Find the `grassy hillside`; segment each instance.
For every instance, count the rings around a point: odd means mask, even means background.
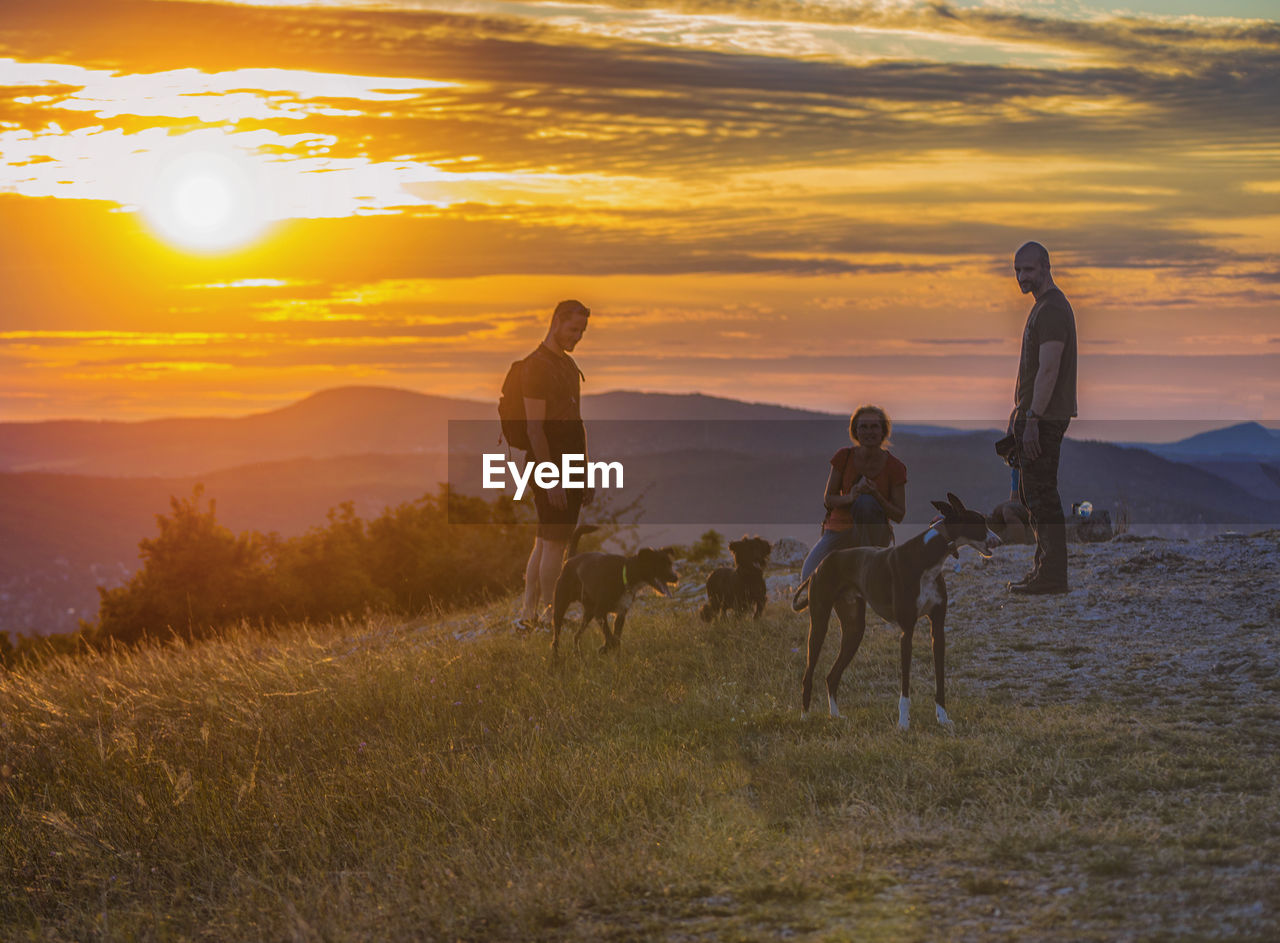
[[[1167,645],[1185,655],[1208,633],[1238,655],[1228,627],[1270,638],[1266,617],[1212,621],[1184,604],[1185,623],[1158,634],[1127,608],[1184,592],[1200,597],[1197,560],[1235,553],[1227,579],[1275,570],[1275,539],[1199,545],[1138,543],[1071,550],[1079,588],[1068,597],[1010,603],[994,587],[1026,566],[1029,547],[1009,548],[987,565],[966,556],[953,586],[950,659],[952,735],[933,723],[927,624],[918,630],[912,731],[896,732],[896,635],[877,621],[844,681],[841,721],[797,713],[806,621],[773,601],[762,620],[703,626],[688,603],[644,597],[629,621],[619,657],[597,656],[598,634],[551,666],[546,634],[521,639],[507,632],[508,605],[415,626],[373,623],[303,627],[270,638],[246,632],[206,645],[69,661],[0,680],[0,934],[14,939],[585,940],[844,940],[1204,938],[1273,939],[1280,930],[1280,751],[1276,751],[1275,672],[1231,665],[1168,685],[1145,653]]]

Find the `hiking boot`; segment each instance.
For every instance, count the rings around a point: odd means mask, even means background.
[[[1043,595],[1061,595],[1069,592],[1069,587],[1066,580],[1052,580],[1041,578],[1035,578],[1024,584],[1010,586],[1009,592],[1014,595],[1036,596]]]

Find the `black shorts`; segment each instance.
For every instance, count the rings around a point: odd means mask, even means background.
[[[578,522],[584,494],[583,488],[563,489],[567,505],[564,510],[559,510],[552,505],[546,491],[536,485],[531,484],[538,520],[537,537],[542,539],[559,543],[568,543]]]

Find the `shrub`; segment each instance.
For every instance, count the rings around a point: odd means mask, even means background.
[[[279,542],[276,547],[272,599],[272,614],[288,620],[319,620],[337,615],[390,608],[390,595],[372,579],[369,562],[373,544],[361,519],[357,517],[351,502],[346,502],[327,514],[328,526],[314,528],[298,538]]]
[[[238,535],[217,523],[215,501],[202,505],[203,487],[198,485],[188,499],[171,498],[171,514],[157,516],[159,535],[140,541],[141,569],[122,587],[100,590],[99,622],[84,626],[95,643],[122,642],[130,645],[148,638],[200,638],[211,630],[242,622],[321,620],[376,611],[410,615],[472,603],[519,587],[529,547],[528,530],[508,498],[493,502],[441,492],[387,510],[366,525],[349,502],[329,511],[326,524],[290,539],[250,532]]]
[[[217,523],[215,502],[210,498],[207,509],[200,508],[203,486],[197,484],[190,499],[171,498],[171,515],[157,515],[159,535],[139,542],[143,566],[126,584],[114,589],[99,588],[100,608],[95,637],[133,643],[149,636],[193,639],[210,629],[246,618],[258,618],[265,614],[270,574],[265,561],[266,540],[255,533],[236,535]]]
[[[725,543],[723,535],[713,529],[706,532],[694,543],[690,546],[682,557],[691,562],[700,562],[718,559],[724,551]]]

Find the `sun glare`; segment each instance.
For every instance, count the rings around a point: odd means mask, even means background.
[[[262,231],[266,222],[258,189],[248,162],[229,154],[193,150],[167,161],[152,182],[143,208],[145,216],[157,233],[168,241],[184,248],[207,251],[225,250],[247,243]]]

